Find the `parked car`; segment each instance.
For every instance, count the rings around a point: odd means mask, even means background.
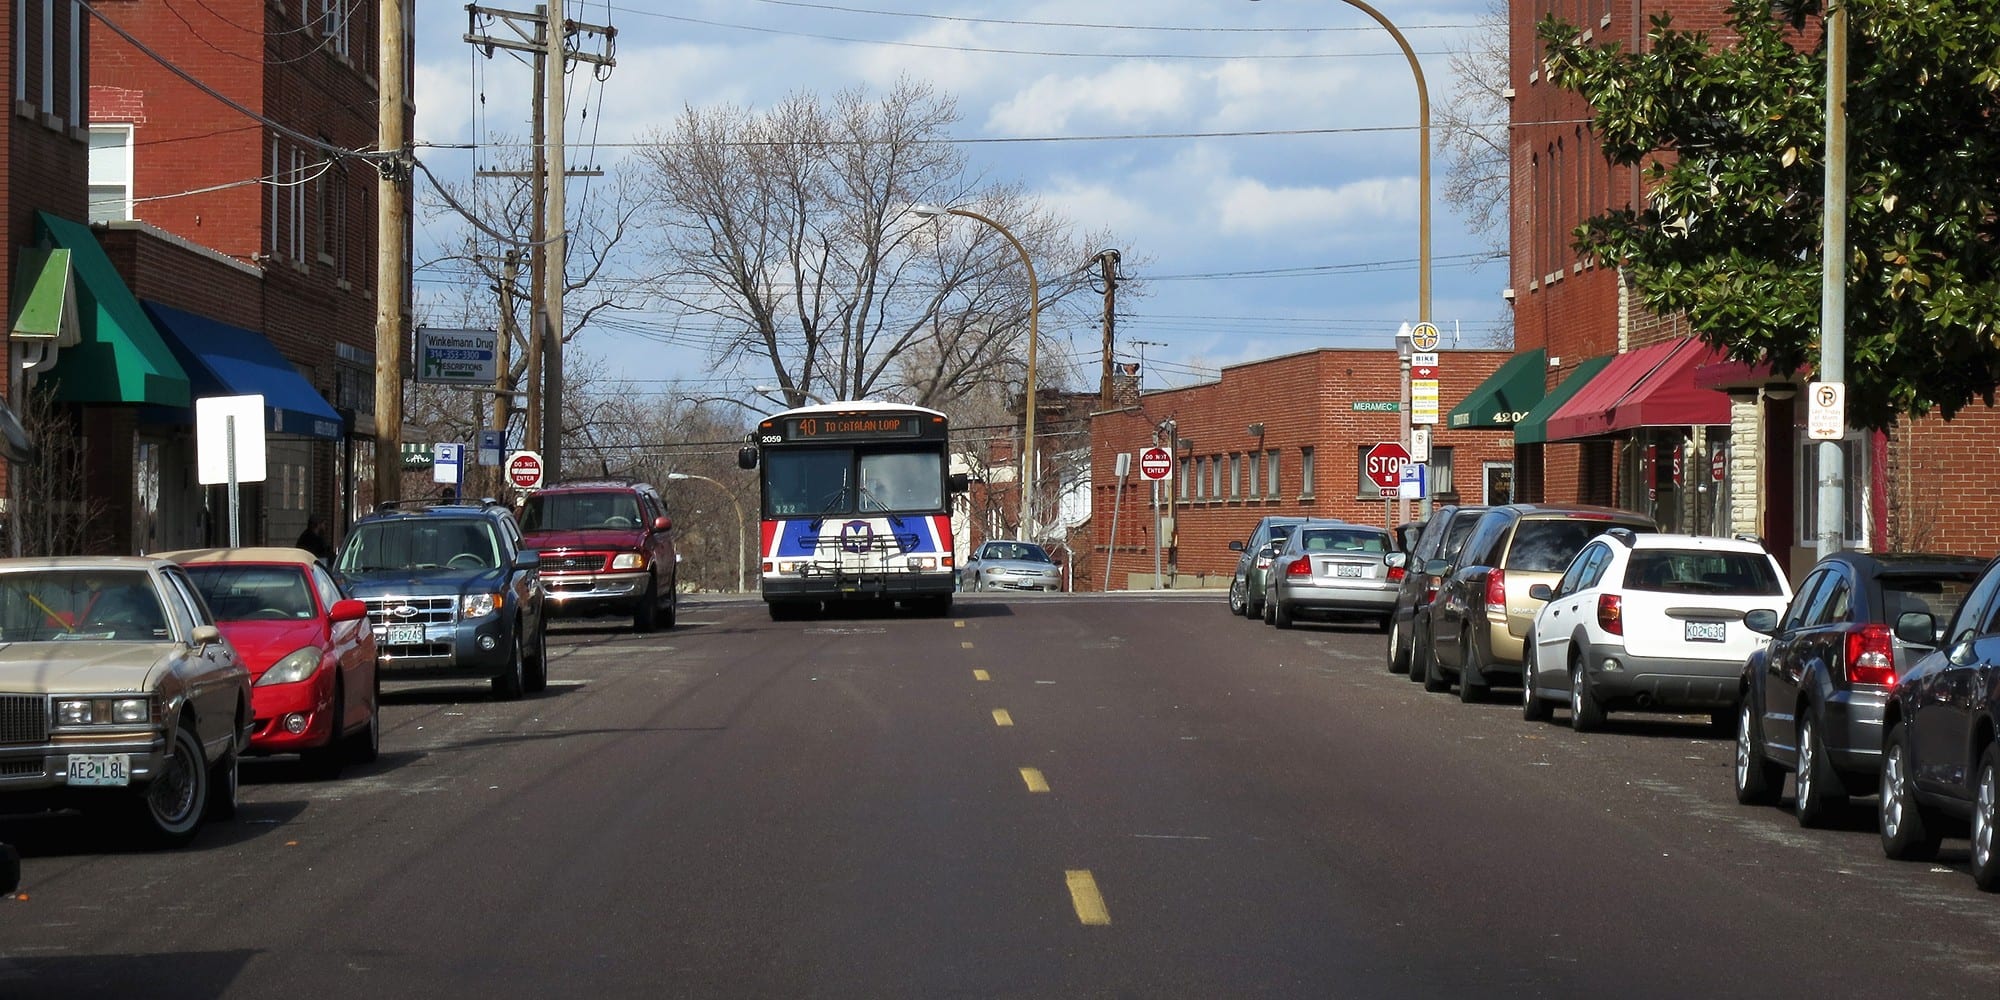
[[[1819,826],[1853,793],[1874,794],[1880,778],[1883,710],[1891,686],[1917,659],[1935,648],[1940,623],[1949,618],[1977,579],[1983,562],[1969,557],[1917,554],[1871,554],[1844,552],[1826,557],[1808,574],[1782,618],[1776,612],[1754,612],[1746,618],[1747,627],[1771,637],[1768,646],[1751,654],[1742,675],[1734,782],[1739,802],[1775,804],[1787,773],[1796,772],[1794,811],[1802,826]]]
[[[1265,621],[1280,629],[1290,628],[1298,618],[1365,620],[1385,631],[1403,573],[1403,554],[1393,552],[1393,538],[1386,529],[1331,520],[1309,520],[1295,527],[1278,550],[1268,573]]]
[[[379,666],[390,678],[490,678],[496,696],[510,700],[545,687],[547,680],[546,624],[536,551],[522,549],[522,536],[508,508],[492,502],[451,503],[420,501],[384,504],[354,524],[334,567],[354,594],[365,602],[377,645]]]
[[[971,555],[962,571],[970,590],[1026,590],[1059,591],[1062,587],[1061,570],[1040,544],[1018,540],[989,540],[980,545]]]
[[[1240,553],[1229,591],[1230,612],[1252,618],[1262,617],[1263,573],[1268,570],[1270,553],[1265,552],[1267,544],[1282,537],[1306,518],[1294,516],[1266,516],[1259,520],[1245,541],[1230,540],[1228,549]]]
[[[630,615],[634,631],[645,632],[676,625],[678,557],[673,526],[660,493],[651,484],[629,479],[604,479],[561,483],[534,491],[523,502],[520,518],[523,547],[539,553],[538,569],[549,612],[555,618]]]
[[[1457,680],[1462,701],[1481,701],[1495,680],[1513,683],[1520,679],[1523,640],[1541,603],[1528,596],[1532,585],[1555,583],[1589,539],[1616,525],[1647,534],[1658,529],[1651,517],[1607,507],[1580,505],[1511,504],[1491,508],[1479,517],[1449,574],[1444,576],[1432,611],[1431,662],[1440,672],[1443,685]],[[1442,572],[1445,567],[1440,559],[1425,570]]]
[[[1406,561],[1406,574],[1400,584],[1391,616],[1387,655],[1390,673],[1409,673],[1412,680],[1424,682],[1427,672],[1428,653],[1426,628],[1429,623],[1430,608],[1443,579],[1424,573],[1424,567],[1441,558],[1449,562],[1454,559],[1479,518],[1487,508],[1480,506],[1442,505],[1433,510]]]
[[[1394,534],[1396,545],[1396,551],[1407,553],[1412,552],[1427,522],[1423,520],[1414,520],[1401,523],[1396,528]]]
[[[311,551],[290,548],[195,549],[159,554],[182,565],[250,673],[254,722],[247,751],[254,755],[296,753],[313,769],[330,777],[347,763],[375,761],[380,748],[379,682],[375,639],[364,602],[347,597]]]
[[[1996,833],[1996,804],[2000,802],[2000,682],[2000,559],[1987,563],[1976,584],[1951,617],[1939,648],[1919,659],[1891,688],[1883,713],[1883,755],[1878,786],[1880,835],[1885,854],[1898,859],[1929,859],[1936,855],[1945,822],[1970,822],[1970,868],[1979,888],[2000,892],[2000,834]]]
[[[1600,727],[1609,710],[1709,712],[1717,728],[1734,725],[1742,664],[1766,639],[1744,623],[1748,613],[1785,607],[1792,593],[1776,560],[1756,542],[1685,534],[1643,534],[1614,527],[1586,544],[1555,586],[1536,584],[1529,596],[1547,602],[1537,611],[1524,648],[1524,717],[1546,718],[1550,699],[1569,703],[1571,727],[1583,732]]]
[[[0,560],[0,809],[11,811],[122,806],[149,839],[170,846],[191,842],[204,819],[232,817],[237,805],[238,767],[253,717],[249,674],[181,567],[160,558],[66,557]]]

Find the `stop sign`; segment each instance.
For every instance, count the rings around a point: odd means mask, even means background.
[[[532,490],[541,487],[544,477],[544,469],[541,457],[536,451],[518,451],[509,456],[506,465],[507,475],[510,483],[516,488],[524,490]]]
[[[1394,442],[1383,442],[1375,445],[1367,452],[1365,460],[1365,474],[1380,489],[1389,490],[1398,488],[1402,467],[1410,461],[1410,456],[1402,444]]]
[[[1151,447],[1141,451],[1139,464],[1142,475],[1146,480],[1159,481],[1170,479],[1173,463],[1170,453],[1165,448]]]

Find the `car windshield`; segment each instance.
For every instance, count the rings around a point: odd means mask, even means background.
[[[1308,528],[1303,530],[1299,540],[1301,549],[1310,552],[1361,553],[1380,554],[1388,552],[1388,537],[1383,531],[1351,527],[1336,528]]]
[[[1046,563],[1053,562],[1044,550],[1039,544],[1019,542],[994,542],[985,544],[981,553],[981,558],[987,560],[1010,560]]]
[[[500,566],[500,548],[490,523],[474,518],[412,517],[360,523],[351,531],[336,568],[345,573],[365,573],[404,569],[491,569]]]
[[[92,640],[151,642],[169,638],[166,617],[149,573],[137,570],[63,569],[0,574],[0,642],[69,641]]]
[[[1518,526],[1503,567],[1508,570],[1561,574],[1589,540],[1613,526],[1609,521],[1563,518],[1524,519]],[[1647,531],[1643,526],[1624,525],[1635,531]]]
[[[1782,595],[1780,582],[1770,558],[1759,553],[1693,550],[1652,549],[1634,552],[1626,568],[1624,588],[1631,591],[1758,596]]]
[[[276,565],[197,564],[184,567],[217,620],[222,622],[311,619],[318,613],[302,566]]]
[[[521,525],[523,532],[633,528],[642,522],[637,496],[624,490],[598,492],[558,493],[538,495],[529,498],[523,508]]]

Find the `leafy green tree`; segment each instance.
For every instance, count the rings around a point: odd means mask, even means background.
[[[1549,80],[1591,102],[1595,131],[1611,161],[1640,168],[1648,195],[1645,203],[1590,219],[1575,231],[1577,249],[1625,267],[1643,304],[1660,313],[1684,312],[1703,338],[1740,360],[1767,360],[1780,372],[1816,366],[1819,348],[1826,62],[1814,0],[1736,0],[1729,5],[1727,33],[1677,31],[1668,15],[1654,16],[1645,51],[1583,43],[1576,27],[1549,18],[1540,25]],[[2000,374],[2000,220],[1995,219],[2000,160],[2000,0],[1849,0],[1847,370],[1849,424],[1874,428],[1935,410],[1948,417],[1978,398],[1992,406]]]

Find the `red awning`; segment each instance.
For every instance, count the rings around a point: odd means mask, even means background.
[[[1548,440],[1565,440],[1603,435],[1639,427],[1729,424],[1730,410],[1727,394],[1696,385],[1695,368],[1723,360],[1724,354],[1690,337],[1633,350],[1616,358],[1568,402],[1551,415],[1547,423]]]

